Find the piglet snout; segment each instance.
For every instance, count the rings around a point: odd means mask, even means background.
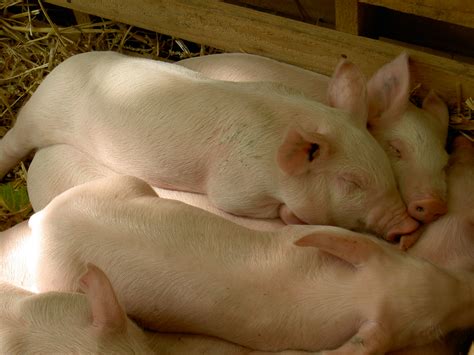
[[[404,235],[408,235],[412,233],[418,229],[419,225],[419,223],[415,220],[408,216],[400,223],[399,223],[390,229],[387,233],[385,237],[386,240],[391,241],[395,241],[400,237]]]
[[[447,210],[447,206],[446,202],[439,199],[433,198],[426,198],[428,199],[419,200],[410,202],[408,206],[408,211],[411,216],[421,222],[425,223],[429,223],[437,219],[442,215],[446,214]]]

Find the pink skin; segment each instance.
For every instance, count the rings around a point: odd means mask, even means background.
[[[227,355],[253,355],[276,354],[253,350],[215,338],[201,335],[156,333],[139,329],[126,315],[124,310],[118,301],[109,279],[101,269],[89,262],[86,273],[79,279],[80,290],[85,294],[58,292],[36,294],[0,280],[0,354],[28,354],[33,353],[56,354],[74,353],[79,354],[180,354],[200,355],[207,353]],[[278,352],[278,355],[298,355],[311,354],[304,351],[289,351]]]
[[[92,326],[97,329],[111,330],[115,330],[119,332],[126,332],[127,317],[125,312],[120,305],[110,282],[105,273],[93,264],[87,263],[87,271],[79,280],[80,289],[84,292],[89,301],[92,313]]]
[[[472,262],[474,256],[468,252],[474,250],[474,244],[465,244],[472,243],[472,230],[460,229],[455,225],[463,226],[454,220],[454,225],[447,222],[453,219],[453,215],[448,215],[429,226],[430,235],[420,240],[410,251],[413,255],[419,255],[440,265],[448,266],[453,269],[474,270]],[[450,159],[451,165],[449,171],[450,211],[457,213],[474,210],[474,197],[467,193],[467,191],[474,191],[474,186],[470,188],[474,179],[473,171],[474,161],[474,150],[471,143],[465,139],[459,137],[455,142],[455,150]],[[198,195],[160,190],[172,198],[178,198],[207,209],[213,209],[218,212],[213,206],[208,203],[205,197]],[[426,347],[412,348],[405,354],[428,354],[433,348],[441,354],[451,354],[452,350],[446,351],[446,347],[453,349],[444,343],[438,344],[434,343]],[[46,149],[33,164],[39,164],[44,163],[43,170],[39,169],[32,171],[36,174],[47,171],[46,166],[55,167],[46,159],[48,155]],[[92,165],[86,160],[81,161],[73,159],[69,168],[63,169],[67,171],[73,167],[74,161],[83,167],[82,172],[92,171],[97,174]],[[49,176],[32,175],[33,182],[49,180],[56,175],[53,170]],[[264,230],[268,228],[264,222],[256,220],[251,224],[251,228],[259,228]],[[239,223],[247,223],[252,221],[248,219],[235,217],[227,214],[227,218],[230,218]],[[49,156],[59,158],[61,150],[56,148],[56,151],[52,150]],[[72,181],[73,186],[85,181]],[[450,239],[445,241],[444,235],[451,235]],[[64,183],[64,178],[56,183]],[[453,233],[457,228],[461,233]],[[446,225],[447,229],[443,230],[442,225]],[[102,175],[107,177],[107,171]]]
[[[86,294],[50,292],[37,295],[4,282],[0,282],[0,354],[31,354],[35,353],[50,354],[82,353],[86,354],[102,354],[106,353],[123,354],[149,354],[152,350],[149,346],[149,342],[143,331],[127,318],[125,312],[118,302],[111,284],[106,275],[99,269],[89,263],[87,272],[79,278],[80,289]]]
[[[416,230],[419,225],[416,221],[410,218],[406,218],[402,224],[399,224],[392,227],[388,227],[389,231],[385,239],[392,242],[396,241],[398,237],[402,236],[404,235],[403,230]],[[380,206],[380,209],[374,209],[373,213],[369,214],[369,226],[371,220],[374,220],[374,224],[378,224],[380,226],[390,226],[393,222],[391,219],[387,218],[387,207],[385,206]],[[403,240],[400,244],[400,248],[405,249],[408,247]],[[393,208],[395,214],[397,210],[396,206],[389,206],[388,208]]]
[[[449,210],[447,214],[435,222],[423,228],[419,232],[423,236],[410,252],[446,267],[470,271],[474,271],[474,241],[471,236],[474,230],[473,224],[474,216],[474,144],[466,138],[459,136],[453,142],[453,152],[450,157],[450,166],[448,172],[448,181],[449,195],[448,204]]]
[[[446,203],[443,198],[439,197],[431,197],[431,198],[414,201],[410,202],[408,206],[408,211],[411,216],[420,221],[427,223],[434,221],[443,215],[447,213],[447,207]]]
[[[72,147],[64,145],[57,145],[39,150],[33,160],[28,173],[28,191],[33,208],[38,211],[42,209],[56,196],[70,188],[103,177],[117,175],[116,173],[98,163],[94,159]],[[216,208],[205,195],[154,188],[162,197],[175,199],[206,210],[232,221],[256,230],[275,230],[285,226],[280,219],[253,219],[232,215]],[[380,233],[385,228],[390,229],[388,224],[392,222],[388,217],[386,221],[382,220],[384,208],[373,210],[369,217],[369,223],[374,220],[372,227],[377,229],[377,222],[381,225]],[[280,215],[284,217],[287,223],[298,224],[304,223],[295,217],[285,206],[281,206]],[[395,229],[389,236],[391,241],[398,235],[403,235],[403,228],[399,231]],[[413,230],[414,226],[408,225],[405,230]],[[63,173],[58,174],[59,170]],[[408,219],[409,223],[413,220]],[[46,180],[48,184],[44,185]]]
[[[66,60],[48,76],[22,110],[15,125],[0,142],[0,171],[4,171],[11,157],[19,158],[31,149],[65,143],[93,157],[101,165],[115,173],[126,174],[131,172],[154,186],[206,194],[213,205],[230,214],[258,218],[277,218],[280,211],[289,211],[284,220],[299,220],[312,224],[331,224],[359,231],[371,231],[383,238],[391,238],[395,234],[408,234],[418,227],[408,215],[399,194],[390,164],[384,152],[365,128],[367,117],[366,83],[364,77],[354,65],[344,60],[337,66],[328,90],[333,108],[306,98],[274,83],[232,83],[210,80],[180,66],[141,59],[131,58],[108,52],[93,52],[78,55]],[[379,216],[368,224],[367,215]],[[57,87],[69,89],[57,93]],[[383,226],[377,223],[378,219],[384,220]],[[65,174],[80,173],[65,170]],[[179,97],[179,105],[172,104]]]
[[[444,149],[448,125],[448,116],[446,104],[434,92],[428,95],[421,110],[409,103],[410,85],[409,57],[405,52],[378,70],[368,82],[369,115],[368,120],[369,130],[388,154],[404,201],[408,207],[408,213],[420,222],[427,223],[435,220],[446,213],[446,186],[444,170],[447,162],[447,155]],[[280,82],[291,88],[299,90],[309,97],[319,102],[330,103],[338,96],[344,95],[344,88],[340,88],[335,96],[326,97],[331,78],[310,71],[260,56],[238,53],[230,53],[205,56],[182,60],[176,64],[198,71],[213,79],[236,81],[263,81]]]
[[[402,196],[408,207],[409,214],[414,218],[424,223],[432,222],[447,212],[445,170],[447,163],[448,157],[444,147],[447,135],[449,115],[446,104],[432,91],[424,99],[421,110],[408,102],[410,91],[410,79],[409,59],[407,54],[402,54],[393,61],[383,66],[368,82],[369,100],[369,125],[371,133],[384,147],[390,157]]]
[[[430,224],[421,228],[417,233],[421,234],[421,238],[408,252],[412,255],[423,258],[443,267],[455,270],[474,272],[474,159],[474,143],[459,135],[453,142],[453,151],[449,160],[448,179],[448,213]],[[427,354],[450,355],[454,353],[459,342],[458,335],[450,335],[439,341],[423,347],[412,348],[396,352],[397,355],[422,355]]]
[[[75,186],[94,180],[119,174],[98,163],[91,157],[68,145],[56,145],[42,149],[36,153],[28,172],[28,192],[34,211],[40,211],[56,196]],[[215,207],[206,195],[187,192],[170,190],[154,187],[155,191],[164,198],[178,200],[190,205],[198,207],[221,217],[252,229],[261,230],[276,230],[286,225],[279,218],[267,219],[255,219],[233,215],[225,212]]]
[[[168,331],[207,334],[263,351],[277,351],[287,349],[338,349],[351,353],[363,344],[367,353],[377,353],[431,341],[439,334],[472,324],[474,317],[468,310],[473,306],[470,289],[472,275],[448,271],[394,249],[388,243],[340,228],[324,226],[287,226],[275,232],[256,232],[231,223],[201,210],[173,201],[158,198],[149,185],[133,177],[112,176],[74,187],[57,197],[45,208],[30,219],[31,236],[37,244],[32,257],[24,258],[36,265],[35,277],[39,290],[75,290],[85,261],[93,262],[106,272],[114,286],[118,299],[128,313],[147,327]],[[2,233],[0,241],[8,240],[8,233]]]
[[[86,273],[81,276],[78,283],[83,294],[59,292],[36,294],[17,287],[12,284],[0,281],[0,354],[28,354],[33,353],[56,354],[152,354],[200,355],[207,353],[226,355],[262,355],[271,353],[257,351],[214,338],[200,335],[158,333],[141,330],[127,317],[108,278],[102,270],[88,262]],[[311,353],[291,350],[278,353],[278,355],[302,355]]]

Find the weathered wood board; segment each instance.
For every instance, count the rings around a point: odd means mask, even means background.
[[[458,100],[459,85],[462,86],[463,98],[474,96],[474,66],[434,55],[396,45],[336,31],[213,0],[158,0],[148,1],[94,0],[46,0],[50,3],[140,27],[229,51],[240,51],[262,55],[310,69],[323,74],[330,75],[341,55],[345,55],[360,67],[368,77],[381,66],[394,58],[404,50],[409,52],[414,64],[414,82],[423,84],[420,94],[425,95],[428,89],[435,89],[451,104]]]

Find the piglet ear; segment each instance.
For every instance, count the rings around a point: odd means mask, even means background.
[[[81,290],[85,293],[91,308],[93,320],[93,326],[97,328],[101,331],[112,332],[125,332],[127,325],[127,317],[125,312],[119,303],[111,284],[108,278],[103,271],[93,264],[87,263],[87,272],[81,276],[79,283]]]
[[[428,94],[423,101],[422,106],[423,110],[424,110],[431,114],[434,118],[438,120],[441,125],[447,129],[449,121],[449,114],[447,106],[445,102],[437,95],[435,91],[431,90]]]
[[[382,126],[389,124],[394,120],[400,118],[407,108],[410,92],[410,78],[409,57],[405,51],[395,59],[382,67],[372,76],[368,83],[369,121],[369,125],[373,127]]]
[[[334,230],[315,233],[303,237],[295,242],[294,245],[305,247],[315,247],[323,251],[341,259],[355,266],[358,266],[368,261],[369,258],[381,252],[381,248],[379,244],[374,241],[371,237],[340,228],[332,228]]]
[[[284,141],[279,148],[277,154],[277,163],[281,170],[289,176],[303,174],[309,170],[312,162],[316,160],[323,160],[329,155],[329,145],[325,137],[321,134],[313,132],[309,133],[298,127],[294,126],[289,129]]]
[[[352,114],[352,116],[361,127],[365,127],[367,123],[367,113],[368,109],[367,98],[367,88],[365,78],[360,70],[352,63],[345,59],[341,59],[337,66],[333,75],[329,83],[327,97],[328,104],[333,107],[341,109]]]

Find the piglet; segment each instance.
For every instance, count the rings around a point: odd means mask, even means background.
[[[158,333],[143,330],[127,317],[116,296],[110,281],[102,270],[89,263],[86,271],[79,280],[80,289],[85,294],[58,292],[36,294],[0,280],[0,354],[64,354],[68,353],[87,354],[156,354],[179,355],[183,354],[194,355],[210,354],[231,355],[263,355],[271,353],[253,350],[212,337],[198,335]],[[307,352],[290,350],[277,353],[281,355],[299,355],[310,354]]]
[[[53,70],[22,109],[15,125],[0,142],[0,175],[30,150],[57,144],[69,144],[92,156],[103,165],[118,173],[136,175],[154,186],[208,194],[211,204],[229,213],[257,218],[275,218],[279,216],[288,223],[331,224],[357,230],[369,230],[389,240],[417,229],[418,223],[408,216],[397,189],[390,164],[382,149],[366,130],[367,105],[365,79],[353,64],[343,60],[336,69],[330,92],[337,92],[343,87],[347,95],[334,97],[332,108],[273,83],[232,83],[208,79],[188,69],[171,64],[140,58],[133,58],[110,52],[91,52],[77,55],[68,59]]]
[[[420,230],[421,236],[419,243],[415,244],[410,251],[413,255],[419,256],[445,267],[474,272],[474,143],[464,137],[460,136],[454,140],[452,153],[450,157],[450,165],[448,171],[448,190],[449,194],[448,205],[448,213],[442,218]]]
[[[409,102],[410,88],[410,77],[409,56],[403,52],[399,57],[379,69],[368,82],[368,98],[369,102],[368,125],[370,131],[389,156],[403,198],[408,207],[409,214],[417,220],[427,223],[446,213],[446,186],[444,169],[447,162],[447,154],[444,148],[448,126],[448,115],[447,106],[434,92],[430,92],[423,102],[421,110]],[[282,83],[291,88],[299,90],[309,97],[317,101],[332,104],[336,96],[345,95],[344,91],[332,92],[330,78],[314,72],[267,58],[250,54],[231,53],[204,56],[181,60],[177,64],[197,71],[211,78],[241,82],[254,81],[266,81]]]
[[[448,172],[448,213],[436,221],[420,229],[421,238],[408,252],[412,255],[423,258],[440,266],[453,270],[458,270],[470,273],[474,272],[474,143],[462,136],[457,136],[453,143],[453,151],[450,156]],[[444,339],[423,347],[406,349],[395,354],[399,355],[411,355],[436,354],[449,355],[455,353],[458,335],[452,335]]]
[[[125,312],[118,302],[113,289],[105,274],[99,269],[89,263],[87,272],[80,277],[78,283],[84,294],[52,292],[37,294],[14,286],[4,281],[0,281],[0,354],[60,354],[73,353],[102,354],[106,353],[123,354],[150,354],[152,350],[143,331],[126,316]]]
[[[269,351],[296,349],[313,351],[332,349],[346,353],[380,353],[430,341],[451,330],[472,325],[474,321],[472,293],[468,292],[473,282],[473,276],[462,272],[454,273],[397,250],[389,244],[369,236],[330,226],[286,226],[274,232],[261,232],[248,229],[201,210],[176,201],[159,198],[148,184],[134,177],[112,176],[83,184],[70,189],[58,196],[29,220],[30,237],[36,245],[36,254],[29,257],[38,291],[73,291],[77,289],[82,267],[89,260],[106,272],[114,286],[119,300],[129,315],[147,328],[163,331],[204,334],[214,336],[254,349]],[[8,240],[8,231],[0,235],[0,241]]]
[[[35,155],[28,170],[27,181],[28,194],[34,210],[38,211],[44,208],[54,197],[75,186],[94,180],[118,174],[98,162],[92,157],[69,145],[54,145],[39,150]],[[249,228],[263,231],[279,229],[285,225],[280,218],[266,219],[255,219],[229,214],[217,208],[211,203],[206,195],[153,187],[154,191],[163,198],[178,200],[200,208]]]

